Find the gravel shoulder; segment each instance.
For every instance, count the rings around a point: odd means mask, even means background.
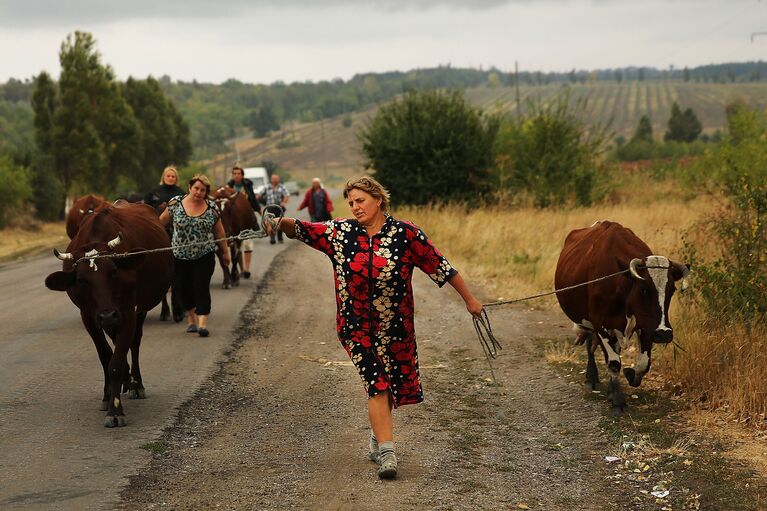
[[[384,505],[399,509],[620,509],[623,498],[609,480],[603,458],[610,447],[599,426],[603,403],[585,400],[545,362],[535,338],[568,335],[567,325],[551,321],[551,313],[511,307],[492,316],[494,328],[505,348],[494,364],[499,384],[490,384],[486,362],[460,298],[449,287],[441,290],[419,273],[414,280],[417,310],[416,325],[426,402],[395,410],[395,437],[401,471],[396,482],[379,481],[373,464],[365,459],[368,430],[364,393],[358,377],[335,337],[331,266],[323,256],[297,243],[276,260],[244,311],[231,351],[214,376],[181,409],[176,422],[152,448],[156,452],[149,467],[133,478],[122,494],[122,509],[376,509]]]

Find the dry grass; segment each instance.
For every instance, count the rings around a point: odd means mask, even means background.
[[[570,230],[590,225],[595,221],[606,219],[617,221],[630,228],[656,252],[678,260],[682,233],[721,205],[721,199],[711,196],[689,197],[670,181],[643,184],[629,177],[608,203],[582,209],[542,210],[531,208],[508,209],[493,207],[469,212],[457,206],[402,208],[395,213],[399,218],[411,220],[420,226],[471,282],[479,283],[492,292],[494,299],[511,299],[551,290],[555,266],[565,237]],[[662,380],[681,388],[696,406],[718,410],[729,418],[761,428],[767,427],[767,386],[763,372],[767,364],[767,327],[762,325],[747,333],[744,328],[722,327],[707,321],[705,313],[684,296],[676,295],[670,315],[676,331],[676,339],[685,351],[655,349],[653,374],[663,375]],[[562,350],[550,349],[546,356],[566,361],[578,356]],[[555,298],[550,297],[527,303],[533,306],[557,308]],[[711,252],[706,239],[698,239],[700,253]]]
[[[710,203],[709,199],[703,197],[690,200],[680,198],[659,202],[638,200],[614,205],[600,205],[588,208],[560,210],[526,208],[511,210],[494,207],[469,212],[457,206],[437,207],[404,208],[397,211],[397,217],[411,220],[423,228],[434,242],[465,275],[490,287],[495,295],[506,299],[520,297],[552,289],[554,271],[565,237],[571,230],[588,226],[599,220],[613,220],[633,229],[655,252],[675,257],[681,244],[680,232],[699,219]],[[551,298],[546,302],[552,304],[556,301]]]
[[[54,248],[64,249],[68,242],[63,221],[52,223],[31,223],[29,228],[13,227],[0,231],[0,261],[7,261]]]

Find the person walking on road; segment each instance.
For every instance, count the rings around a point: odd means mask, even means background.
[[[177,169],[172,166],[167,166],[163,171],[159,185],[145,195],[143,201],[157,210],[163,203],[167,204],[172,198],[184,195],[185,191],[178,186],[179,180]]]
[[[180,293],[183,306],[187,313],[187,333],[197,333],[201,337],[208,337],[207,322],[211,309],[210,283],[215,267],[216,238],[219,242],[225,265],[230,265],[230,257],[224,229],[220,217],[220,211],[214,202],[208,198],[211,183],[205,175],[197,174],[189,182],[189,194],[171,200],[167,208],[160,216],[160,221],[166,226],[172,223],[173,227],[172,245],[175,262],[175,279],[177,291]]]
[[[184,190],[178,186],[179,178],[177,169],[172,166],[167,166],[162,173],[159,185],[145,195],[144,202],[157,210],[159,215],[161,209],[165,208],[170,201],[175,197],[179,197],[184,195]],[[171,287],[171,305],[169,308],[166,298],[163,298],[160,317],[160,321],[168,321],[171,314],[175,322],[180,322],[183,318],[184,313],[178,292],[176,291],[175,280]],[[172,238],[172,226],[168,225],[166,229]]]
[[[227,183],[227,185],[237,191],[246,193],[249,203],[255,214],[262,212],[254,191],[252,181],[244,177],[244,169],[236,164],[232,169],[231,174],[232,178]],[[254,239],[250,238],[242,241],[242,249],[244,256],[240,256],[239,265],[245,279],[249,279],[251,275],[250,270],[253,248],[254,250]]]
[[[417,267],[425,273],[439,286],[449,283],[463,299],[470,314],[480,316],[483,306],[471,293],[462,277],[416,225],[393,218],[388,211],[389,193],[371,176],[349,180],[342,192],[356,218],[320,223],[312,223],[286,217],[267,223],[267,231],[278,230],[326,254],[333,264],[337,307],[337,330],[340,341],[359,373],[368,396],[368,412],[371,429],[368,458],[379,464],[378,476],[387,479],[397,476],[397,460],[394,449],[392,409],[403,405],[419,403],[424,399],[419,375],[414,324],[414,302],[411,281],[413,268]]]
[[[322,185],[320,179],[316,177],[312,180],[312,186],[306,192],[303,200],[298,209],[299,211],[307,207],[312,222],[323,222],[331,219],[331,213],[333,210],[333,205],[329,195]]]
[[[280,182],[280,176],[277,174],[272,174],[271,179],[271,184],[267,186],[261,198],[265,201],[266,206],[273,205],[279,205],[284,211],[290,195],[287,189]],[[283,243],[283,232],[277,231],[276,236],[279,243]],[[270,233],[270,243],[275,244],[275,233]]]

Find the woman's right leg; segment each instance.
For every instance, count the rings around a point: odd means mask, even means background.
[[[193,276],[193,261],[175,259],[175,283],[176,291],[179,295],[182,306],[186,312],[187,318],[188,328],[194,326],[196,329],[196,317],[194,309],[195,305],[194,296],[194,287],[192,282]]]
[[[379,478],[391,479],[397,476],[397,461],[394,449],[393,434],[392,401],[389,391],[377,394],[368,399],[368,408],[369,418],[373,432],[379,448],[379,452],[378,461],[380,465],[378,472]]]
[[[195,300],[195,309],[194,311],[197,315],[198,325],[200,329],[205,329],[200,335],[207,336],[207,321],[211,308],[210,283],[215,267],[215,256],[212,252],[195,261],[193,280]]]

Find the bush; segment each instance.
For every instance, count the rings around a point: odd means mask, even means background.
[[[597,197],[598,185],[603,174],[599,158],[607,139],[606,128],[598,126],[588,126],[580,120],[587,103],[581,101],[571,105],[569,94],[564,94],[551,104],[529,102],[526,116],[519,120],[508,120],[502,125],[496,147],[497,153],[505,160],[498,167],[501,186],[515,193],[522,191],[532,194],[536,207],[556,206],[572,201],[579,205],[590,205]],[[503,175],[509,167],[510,175]]]
[[[373,169],[375,177],[392,192],[393,202],[399,204],[423,204],[432,202],[476,200],[490,190],[491,168],[494,162],[493,146],[499,123],[495,117],[487,117],[478,109],[468,104],[459,92],[447,93],[432,91],[428,92],[408,92],[402,98],[382,107],[374,118],[366,124],[358,134],[366,159],[366,168]]]
[[[709,172],[719,184],[727,200],[727,204],[686,235],[685,244],[687,255],[692,261],[696,271],[696,296],[705,310],[723,324],[733,321],[750,324],[754,321],[763,320],[767,312],[767,117],[765,113],[743,108],[728,119],[730,133],[716,151],[711,153],[706,160]],[[708,245],[717,247],[715,253],[701,254],[696,248],[697,240],[706,240]]]
[[[0,157],[0,182],[4,182],[4,198],[0,203],[0,228],[4,228],[12,216],[23,208],[25,204],[32,195],[32,189],[30,185],[28,172],[26,168],[16,165],[7,155]]]

